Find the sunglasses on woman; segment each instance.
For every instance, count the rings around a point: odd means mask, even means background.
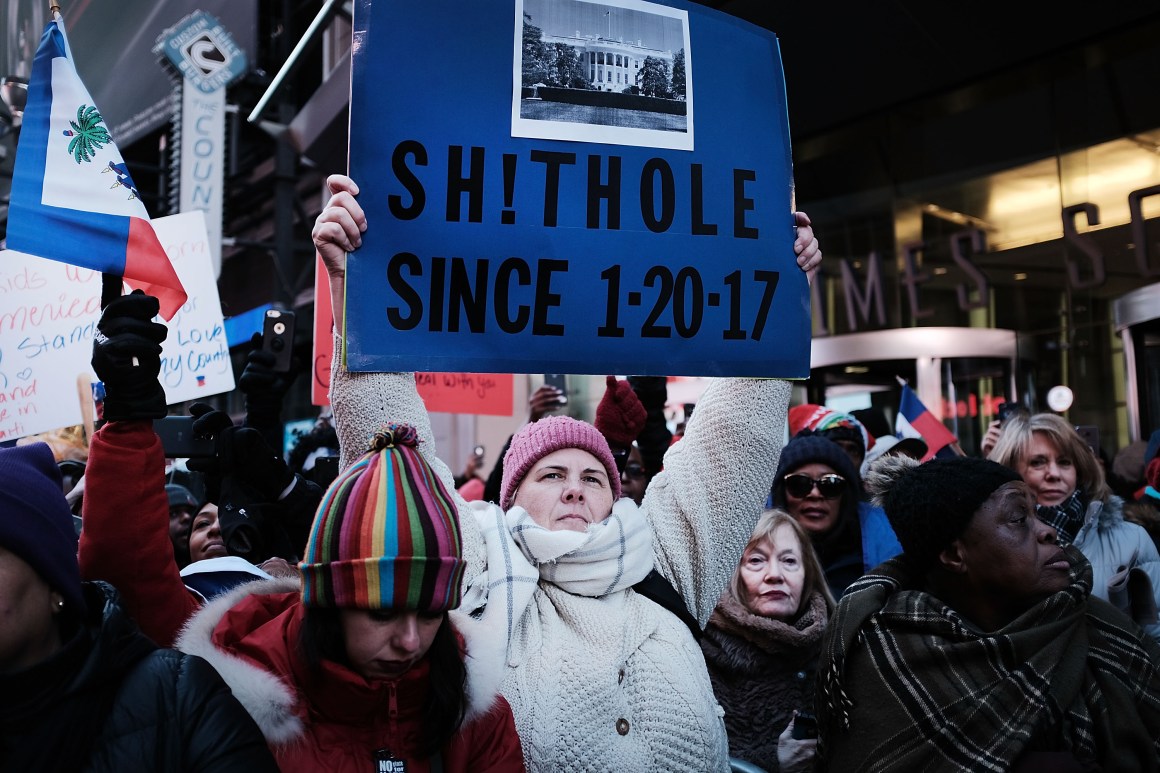
[[[825,499],[834,499],[839,497],[845,492],[847,481],[842,476],[835,474],[827,474],[816,479],[804,474],[797,473],[784,476],[783,481],[785,490],[788,494],[796,499],[806,498],[816,486],[820,495]]]

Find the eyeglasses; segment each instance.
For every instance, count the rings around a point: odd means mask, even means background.
[[[783,481],[785,491],[791,496],[797,499],[802,499],[809,495],[815,487],[824,499],[834,499],[839,497],[845,492],[847,481],[842,476],[835,474],[827,474],[816,479],[804,474],[797,473],[784,476]]]

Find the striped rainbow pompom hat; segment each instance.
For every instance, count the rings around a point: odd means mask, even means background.
[[[369,451],[329,486],[318,508],[300,568],[303,576],[302,597],[306,606],[369,609],[403,609],[436,612],[458,607],[464,564],[455,502],[417,449],[417,431],[405,424],[384,425],[375,435]]]

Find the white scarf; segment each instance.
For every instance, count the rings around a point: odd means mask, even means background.
[[[486,606],[484,618],[500,614],[506,617],[508,640],[512,638],[515,625],[524,613],[541,579],[573,594],[598,598],[626,589],[644,579],[653,568],[652,529],[632,499],[623,498],[614,505],[611,515],[600,523],[590,525],[585,532],[566,530],[553,531],[538,525],[522,507],[514,507],[505,514],[498,506],[481,503],[471,503],[486,544],[488,569],[464,594],[462,609],[466,611]]]

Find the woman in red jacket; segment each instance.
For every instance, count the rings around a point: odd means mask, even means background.
[[[477,665],[503,661],[503,651],[485,653],[482,649],[506,645],[496,637],[474,637],[471,618],[451,612],[459,603],[464,564],[454,502],[417,450],[414,428],[390,424],[376,433],[370,451],[338,478],[326,492],[313,525],[302,565],[302,585],[284,579],[249,583],[214,599],[196,614],[177,643],[180,650],[206,658],[217,669],[262,730],[283,771],[524,771],[522,753],[510,707],[497,691],[503,675]]]

